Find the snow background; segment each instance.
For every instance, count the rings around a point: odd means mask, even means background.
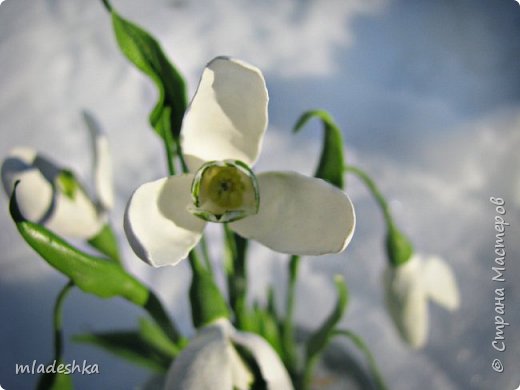
[[[313,107],[329,110],[344,132],[348,160],[368,170],[389,200],[402,229],[411,237],[418,252],[439,254],[454,267],[461,291],[462,307],[453,315],[431,304],[431,329],[428,347],[418,352],[409,350],[398,338],[385,311],[380,283],[386,260],[382,244],[384,230],[379,209],[356,179],[348,176],[348,192],[356,206],[358,225],[354,239],[345,254],[307,259],[302,263],[297,319],[303,326],[316,327],[332,308],[335,297],[331,276],[337,272],[345,276],[352,297],[343,324],[361,334],[370,346],[391,389],[515,389],[520,382],[519,301],[520,293],[519,258],[520,154],[520,8],[514,0],[491,1],[315,0],[247,1],[187,0],[113,1],[120,13],[151,31],[185,76],[192,94],[205,62],[222,53],[249,61],[263,69],[270,93],[270,126],[257,170],[291,169],[312,175],[320,151],[321,131],[315,123],[296,136],[289,131],[300,113]],[[79,111],[89,109],[107,130],[113,150],[117,204],[112,217],[120,232],[125,201],[138,185],[166,174],[161,144],[148,127],[147,116],[155,101],[155,87],[125,60],[116,47],[108,16],[99,2],[74,0],[7,0],[0,8],[0,154],[3,158],[14,145],[32,146],[75,170],[87,183],[91,176],[87,133]],[[31,388],[38,377],[14,374],[15,363],[46,362],[52,357],[51,312],[55,296],[66,281],[25,246],[9,217],[7,197],[0,201],[0,383],[6,390]],[[101,301],[74,291],[65,306],[65,334],[132,327],[142,312],[121,300]],[[121,389],[135,388],[149,379],[149,373],[90,347],[66,343],[65,359],[99,364],[101,375],[73,377],[78,389],[102,388]],[[191,274],[186,264],[170,269],[151,270],[133,255],[121,237],[127,266],[156,289],[183,331],[192,333],[186,292]],[[260,298],[270,282],[282,293],[287,259],[253,244],[249,268],[252,294]],[[503,196],[511,226],[507,231],[507,282],[502,286],[492,280],[495,211],[488,197]],[[506,353],[493,351],[494,288],[506,286]],[[504,362],[505,372],[498,374],[491,369],[492,359],[499,357]],[[211,250],[219,259],[220,249],[216,244]],[[218,238],[218,229],[211,230],[212,238]]]

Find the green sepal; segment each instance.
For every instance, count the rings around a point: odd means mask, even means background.
[[[76,335],[71,338],[74,342],[96,346],[112,354],[137,365],[148,368],[153,371],[163,373],[167,371],[172,361],[172,357],[164,353],[156,348],[147,341],[143,339],[139,331],[114,331],[103,333],[88,333]]]
[[[120,257],[118,243],[117,238],[110,225],[106,223],[99,232],[93,237],[88,240],[88,244],[97,250],[101,253],[107,256],[111,260],[115,261],[116,263],[120,263]]]
[[[140,70],[152,79],[158,89],[159,98],[149,117],[150,123],[165,142],[169,142],[162,132],[163,128],[161,124],[165,111],[169,109],[168,113],[171,131],[174,139],[178,139],[184,114],[187,104],[185,81],[175,67],[170,63],[158,42],[147,32],[133,23],[121,17],[114,8],[110,6],[114,31],[119,47],[126,57]]]
[[[268,390],[269,388],[264,378],[260,367],[257,361],[253,355],[251,351],[242,345],[236,344],[233,343],[233,346],[245,364],[252,376],[252,382],[248,384],[248,389],[253,390]],[[238,387],[233,387],[233,390],[238,390]]]
[[[50,265],[71,279],[75,285],[85,292],[95,295],[101,298],[122,297],[133,303],[143,307],[147,304],[150,294],[148,289],[136,279],[127,273],[118,265],[105,259],[92,256],[82,252],[68,244],[61,238],[40,225],[27,221],[22,215],[18,207],[16,199],[16,190],[17,182],[11,196],[10,203],[10,213],[20,233],[27,243]]]
[[[75,196],[77,192],[80,188],[80,186],[74,175],[71,171],[67,170],[62,170],[58,175],[55,180],[56,180],[56,185],[63,194],[69,199],[74,200]]]
[[[348,290],[345,282],[342,276],[336,275],[334,281],[338,296],[335,308],[319,329],[312,333],[306,344],[306,349],[307,359],[310,360],[318,356],[325,349],[334,333],[336,326],[343,316],[345,310],[348,302]]]
[[[388,227],[386,242],[386,246],[389,259],[390,263],[395,267],[402,265],[408,261],[412,257],[413,253],[413,247],[409,239],[392,224],[391,223]]]
[[[193,325],[197,328],[207,325],[218,319],[223,318],[230,319],[230,313],[224,297],[215,282],[212,274],[200,264],[199,260],[192,253],[189,258],[192,268],[193,274],[189,293],[192,312]]]
[[[41,375],[36,386],[36,390],[72,390],[74,387],[72,381],[72,375],[68,375],[61,373],[55,372],[57,373],[45,373]],[[61,361],[56,361],[56,368],[61,364],[66,364],[60,360]]]
[[[297,132],[311,119],[315,117],[321,120],[324,129],[323,140],[323,145],[318,166],[314,176],[325,180],[337,187],[343,190],[344,186],[344,178],[343,171],[344,163],[343,140],[341,131],[338,127],[329,113],[322,110],[311,110],[302,114],[294,127],[293,131]]]

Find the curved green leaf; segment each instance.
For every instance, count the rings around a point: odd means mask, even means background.
[[[159,92],[159,98],[149,117],[151,125],[164,140],[165,142],[169,142],[162,132],[164,127],[161,123],[165,113],[169,116],[170,126],[173,138],[177,139],[180,133],[182,120],[187,104],[185,81],[175,67],[169,62],[160,45],[149,33],[133,23],[123,18],[111,7],[112,22],[117,42],[122,52],[137,68],[150,77],[157,87]]]
[[[152,346],[145,340],[143,340],[139,332],[135,331],[114,331],[116,332],[98,333],[90,333],[77,335],[73,337],[73,341],[79,343],[88,344],[99,347],[113,354],[137,365],[145,367],[157,372],[165,372],[168,368],[171,362],[171,356],[166,355]]]
[[[84,253],[73,247],[62,239],[42,226],[28,221],[21,214],[16,201],[16,184],[10,199],[10,213],[20,233],[27,243],[50,265],[71,279],[75,285],[85,292],[93,294],[101,298],[108,298],[118,296],[122,297],[138,305],[143,307],[147,304],[150,294],[148,289],[136,279],[127,273],[117,264],[102,258],[98,258]]]
[[[150,321],[146,318],[141,318],[139,321],[139,329],[140,337],[150,345],[159,351],[168,356],[174,358],[179,353],[181,348],[173,342],[160,326],[159,326],[154,322]],[[184,344],[184,340],[181,340],[181,344]]]
[[[199,328],[212,322],[220,318],[230,318],[230,313],[226,301],[218,287],[215,283],[212,273],[203,267],[193,251],[189,255],[190,264],[193,272],[191,285],[189,294],[192,312],[192,319],[195,327]]]
[[[321,110],[311,110],[304,113],[298,120],[292,131],[297,132],[310,120],[315,117],[321,120],[324,129],[323,144],[322,150],[318,166],[314,176],[325,180],[343,190],[344,185],[343,170],[344,164],[343,141],[341,132],[328,112]]]

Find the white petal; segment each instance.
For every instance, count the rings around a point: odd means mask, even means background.
[[[460,303],[459,293],[454,274],[448,264],[438,257],[434,256],[425,259],[423,266],[423,278],[425,282],[427,292],[433,301],[449,310],[454,310],[458,308]]]
[[[23,216],[31,221],[40,222],[44,219],[51,208],[53,200],[53,189],[51,184],[32,163],[36,157],[36,152],[30,149],[24,148],[18,148],[11,151],[6,159],[3,161],[1,171],[2,181],[6,194],[10,197],[16,181],[20,181],[17,190],[17,200],[19,208]]]
[[[195,172],[202,163],[215,160],[239,160],[251,166],[256,160],[259,154],[263,137],[267,124],[267,110],[268,96],[263,76],[259,69],[241,61],[222,57],[217,57],[208,64],[203,73],[197,90],[184,118],[181,134],[183,151],[191,172]]]
[[[209,326],[201,330],[197,335],[175,360],[168,372],[164,389],[167,390],[211,390],[215,389],[228,390],[233,390],[232,363],[229,352],[231,348],[225,333],[221,328],[214,326]]]
[[[130,244],[135,253],[143,260],[157,267],[167,265],[173,265],[186,258],[189,252],[199,241],[206,223],[188,212],[187,207],[191,202],[191,185],[194,175],[183,175],[181,176],[173,176],[144,184],[135,191],[127,206],[124,225],[126,234]]]
[[[348,196],[335,187],[320,179],[310,178],[296,173],[286,172],[271,172],[257,175],[260,195],[259,213],[230,224],[231,228],[244,237],[256,240],[278,252],[300,255],[317,255],[341,252],[349,243],[355,227],[355,216],[353,206]]]
[[[289,390],[293,389],[292,383],[283,363],[278,355],[265,339],[255,334],[236,331],[230,335],[233,342],[247,349],[252,355],[258,365],[263,378],[266,382],[268,390]]]
[[[112,209],[114,201],[112,166],[110,149],[107,137],[94,117],[89,112],[82,112],[92,139],[94,167],[94,183],[97,197],[101,207],[105,210],[109,210]]]
[[[59,235],[87,239],[95,235],[101,228],[105,222],[104,218],[98,214],[94,205],[80,186],[72,199],[55,189],[52,184],[62,169],[49,160],[30,149],[20,148],[12,151],[10,155],[4,162],[2,166],[2,178],[6,192],[10,193],[16,181],[21,180],[17,190],[17,199],[22,215],[29,220],[42,224]]]
[[[420,262],[415,258],[413,258],[404,265],[387,269],[384,275],[387,308],[401,336],[408,344],[414,348],[418,348],[422,347],[426,344],[428,332],[428,304],[426,291],[422,279]]]
[[[60,192],[55,192],[55,204],[53,212],[45,223],[46,227],[60,235],[79,238],[88,239],[96,235],[101,229],[106,222],[105,216],[99,214],[94,204],[81,188],[78,188],[73,199],[69,198]]]

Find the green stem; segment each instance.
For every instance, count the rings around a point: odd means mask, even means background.
[[[57,362],[61,361],[61,357],[63,352],[63,337],[62,333],[63,323],[63,306],[66,298],[69,293],[75,284],[70,280],[61,290],[58,295],[55,303],[53,315],[54,337],[54,360]]]
[[[189,171],[189,169],[185,160],[184,155],[182,150],[182,146],[181,146],[179,141],[178,140],[176,144],[177,150],[177,155],[179,159],[181,166],[182,172],[184,173],[188,173]]]
[[[386,246],[389,260],[391,265],[396,267],[406,263],[413,256],[413,246],[409,239],[398,229],[392,217],[389,206],[381,192],[369,175],[359,168],[349,165],[344,167],[345,172],[350,172],[356,175],[368,188],[379,205],[383,213],[387,226]]]
[[[296,372],[296,357],[294,333],[294,328],[293,323],[296,292],[296,284],[299,268],[300,260],[301,260],[300,256],[292,255],[289,264],[289,276],[286,306],[286,315],[283,324],[283,329],[282,333],[284,350],[286,355],[286,364],[292,375]]]
[[[306,390],[310,389],[312,381],[312,375],[314,371],[316,363],[318,362],[318,356],[316,355],[307,361],[304,368],[303,373],[297,378],[296,383],[296,389]]]
[[[346,329],[342,330],[336,330],[334,335],[340,335],[349,338],[358,348],[365,356],[369,365],[369,368],[377,388],[380,390],[386,390],[387,387],[379,370],[376,362],[374,357],[365,343],[360,336],[351,331]]]
[[[344,168],[345,172],[350,172],[354,174],[365,184],[372,194],[376,201],[380,207],[384,217],[385,221],[389,227],[395,226],[393,220],[388,203],[375,183],[366,172],[357,167],[350,165],[346,165]]]
[[[230,305],[235,315],[237,324],[240,329],[248,329],[247,323],[247,265],[246,261],[247,241],[239,236],[229,229],[228,225],[224,224],[225,239],[227,254],[226,272],[229,296]]]
[[[167,160],[168,170],[170,176],[175,175],[174,157],[174,153],[173,148],[176,144],[175,144],[170,130],[170,126],[166,124],[162,126],[165,151],[166,151],[166,156]]]
[[[214,274],[213,266],[210,259],[207,243],[204,235],[203,234],[199,242],[199,246],[201,254],[204,260],[205,264],[207,268],[211,274]]]

